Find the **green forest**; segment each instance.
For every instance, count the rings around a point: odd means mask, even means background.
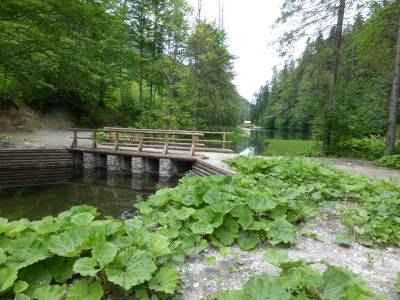
[[[383,155],[384,137],[388,127],[388,106],[393,83],[400,8],[399,1],[369,1],[360,10],[360,6],[353,8],[353,13],[345,23],[339,37],[336,23],[332,22],[332,26],[327,22],[322,26],[316,18],[321,16],[320,10],[326,9],[326,20],[337,15],[338,10],[329,10],[332,1],[319,1],[311,11],[307,10],[305,1],[285,1],[286,5],[278,22],[286,22],[285,18],[290,18],[299,13],[303,14],[307,20],[305,27],[319,26],[312,32],[312,36],[305,34],[300,37],[307,38],[307,45],[299,59],[288,59],[282,68],[275,68],[272,79],[262,86],[256,94],[255,122],[266,128],[275,129],[313,132],[314,138],[323,142],[329,125],[331,145],[326,153],[339,153],[347,149],[349,141],[354,145],[357,139],[365,139],[364,144],[369,143],[381,148],[376,158]],[[281,40],[282,44],[289,42],[286,38],[294,39],[295,34],[301,35],[301,31],[308,28],[296,28]],[[338,36],[341,40],[340,49],[340,60],[334,60]],[[334,109],[327,113],[327,99],[331,99],[334,91]],[[366,141],[371,136],[379,137],[377,139]],[[356,1],[359,5],[366,1]],[[335,62],[337,75],[334,73]]]
[[[183,0],[136,0],[132,1],[112,0],[91,1],[41,0],[8,0],[0,2],[0,104],[16,104],[25,103],[38,109],[47,110],[53,107],[65,107],[72,110],[78,124],[89,126],[111,125],[154,128],[178,128],[192,129],[232,128],[249,115],[239,109],[249,105],[237,92],[232,82],[234,57],[228,51],[225,32],[214,24],[198,19],[192,22],[193,9]]]
[[[32,128],[26,132],[15,123],[16,132],[0,133],[0,300],[171,300],[381,300],[400,299],[400,170],[400,128],[398,124],[400,85],[400,0],[280,0],[275,13],[270,1],[214,1],[219,10],[218,23],[202,13],[202,5],[212,1],[168,0],[0,0],[0,131],[3,120],[15,118],[5,108],[26,108],[45,119],[45,113],[54,110],[71,112],[73,128]],[[256,67],[251,65],[254,87],[264,83],[250,100],[240,73],[230,37],[234,34],[224,20],[224,13],[246,30],[245,34],[259,40],[278,34],[272,46],[280,56],[270,78],[258,78]],[[265,25],[269,21],[273,28],[265,28],[265,36],[254,35],[255,31]],[[265,57],[254,55],[257,64],[263,68]],[[251,23],[246,13],[257,21],[258,28]]]

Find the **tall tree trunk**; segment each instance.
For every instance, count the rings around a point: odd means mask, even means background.
[[[342,37],[344,17],[345,10],[346,4],[346,0],[340,0],[338,12],[337,22],[336,29],[335,46],[333,62],[332,71],[333,75],[330,96],[327,100],[326,107],[326,122],[323,143],[323,149],[325,153],[332,151],[332,138],[333,120],[335,111],[336,101],[336,92],[337,86],[338,72],[340,61],[340,54],[342,41]]]
[[[140,21],[141,22],[140,37],[139,47],[140,57],[141,61],[140,61],[139,80],[139,104],[142,104],[143,102],[143,88],[144,68],[143,64],[144,50],[144,40],[143,42],[144,36],[144,18],[142,15]]]
[[[396,49],[395,68],[395,72],[392,84],[392,88],[391,93],[389,105],[389,119],[386,138],[385,151],[385,155],[389,155],[393,153],[395,149],[396,139],[396,131],[398,108],[398,102],[400,90],[400,16],[399,18]]]

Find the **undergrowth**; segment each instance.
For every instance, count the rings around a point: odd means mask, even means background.
[[[265,257],[268,262],[278,267],[282,270],[278,276],[260,275],[252,276],[247,282],[241,290],[231,291],[225,291],[218,296],[218,300],[246,300],[269,299],[289,300],[294,299],[322,299],[326,300],[349,299],[389,299],[384,296],[375,295],[359,277],[345,268],[333,266],[323,261],[319,262],[308,262],[303,260],[295,261],[288,261],[287,254],[277,251],[267,251]],[[323,273],[317,271],[315,267],[319,265],[325,269]]]
[[[191,255],[196,254],[212,245],[219,247],[227,247],[237,242],[245,250],[255,249],[260,243],[292,245],[296,243],[297,233],[295,225],[307,218],[319,214],[319,204],[325,201],[352,201],[355,205],[343,212],[344,223],[353,229],[357,240],[364,244],[400,244],[399,186],[394,183],[370,180],[363,177],[351,176],[324,165],[312,164],[299,160],[268,160],[237,158],[229,163],[239,171],[234,177],[223,176],[201,177],[185,176],[178,187],[160,190],[146,201],[137,204],[138,214],[133,220],[122,220],[111,218],[99,219],[99,214],[95,208],[88,206],[75,207],[54,217],[50,216],[37,221],[22,220],[10,221],[0,217],[0,299],[100,299],[116,287],[129,294],[134,294],[140,299],[148,299],[149,293],[164,300],[174,294],[179,280],[175,265]],[[359,299],[365,299],[363,290],[357,286],[348,288]],[[335,288],[338,284],[333,277],[324,283]],[[306,293],[302,299],[320,299]],[[309,264],[297,266],[301,272]],[[342,295],[347,295],[348,289],[344,289]],[[301,280],[292,283],[299,285]]]
[[[392,168],[396,169],[400,169],[400,155],[391,155],[387,156],[384,156],[381,158],[374,161],[374,164],[383,167]]]
[[[289,187],[296,189],[304,189],[308,191],[307,197],[308,202],[319,203],[326,201],[349,202],[353,204],[341,212],[343,223],[352,229],[358,242],[365,245],[386,245],[391,244],[400,246],[400,185],[394,182],[388,181],[374,180],[367,177],[351,175],[327,165],[311,163],[305,160],[287,159],[274,160],[256,159],[251,160],[241,157],[229,162],[240,174],[245,174],[251,178],[265,182],[283,181]]]

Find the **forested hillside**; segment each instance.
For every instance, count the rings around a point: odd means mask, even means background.
[[[399,1],[375,1],[376,3],[353,17],[353,21],[344,26],[343,31],[336,87],[334,112],[332,116],[332,135],[336,143],[351,138],[363,137],[371,135],[384,135],[387,127],[388,117],[388,103],[391,92],[395,59],[397,33],[400,11]],[[302,131],[312,131],[317,139],[322,140],[326,111],[326,100],[331,96],[332,76],[332,69],[334,58],[336,31],[334,26],[329,34],[324,35],[320,32],[315,38],[310,38],[304,51],[299,59],[288,61],[281,69],[275,69],[272,79],[260,88],[256,96],[257,100],[255,117],[257,123],[268,128]]]
[[[14,105],[24,103],[43,110],[62,106],[72,110],[79,124],[95,126],[109,124],[128,126],[163,128],[209,129],[236,126],[240,120],[240,98],[232,82],[234,75],[232,70],[233,56],[228,52],[225,32],[213,24],[201,20],[191,21],[191,9],[184,0],[106,0],[92,1],[78,0],[74,1],[56,0],[2,0],[0,4],[0,104]]]

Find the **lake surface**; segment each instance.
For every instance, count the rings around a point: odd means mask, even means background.
[[[254,147],[254,154],[259,155],[264,155],[266,151],[267,147],[265,141],[268,140],[312,140],[312,136],[311,133],[298,132],[280,131],[276,130],[256,129],[252,129],[248,138],[240,140],[235,146],[234,149],[235,152],[239,153],[245,150],[250,147]]]
[[[122,214],[127,215],[132,214],[135,210],[134,205],[142,199],[146,199],[155,192],[159,188],[176,186],[178,182],[178,178],[165,179],[161,179],[156,175],[132,176],[129,174],[123,174],[113,175],[107,174],[106,170],[101,170],[90,171],[72,168],[68,171],[64,170],[61,177],[63,182],[55,182],[55,176],[53,173],[58,170],[49,170],[47,175],[50,183],[54,182],[56,184],[46,184],[35,181],[17,180],[5,183],[0,178],[0,216],[13,220],[25,217],[32,220],[39,219],[48,215],[55,215],[76,205],[87,204],[97,207],[102,214],[120,218]],[[46,178],[46,173],[44,177],[42,169],[39,176]],[[59,174],[57,180],[61,181]]]

